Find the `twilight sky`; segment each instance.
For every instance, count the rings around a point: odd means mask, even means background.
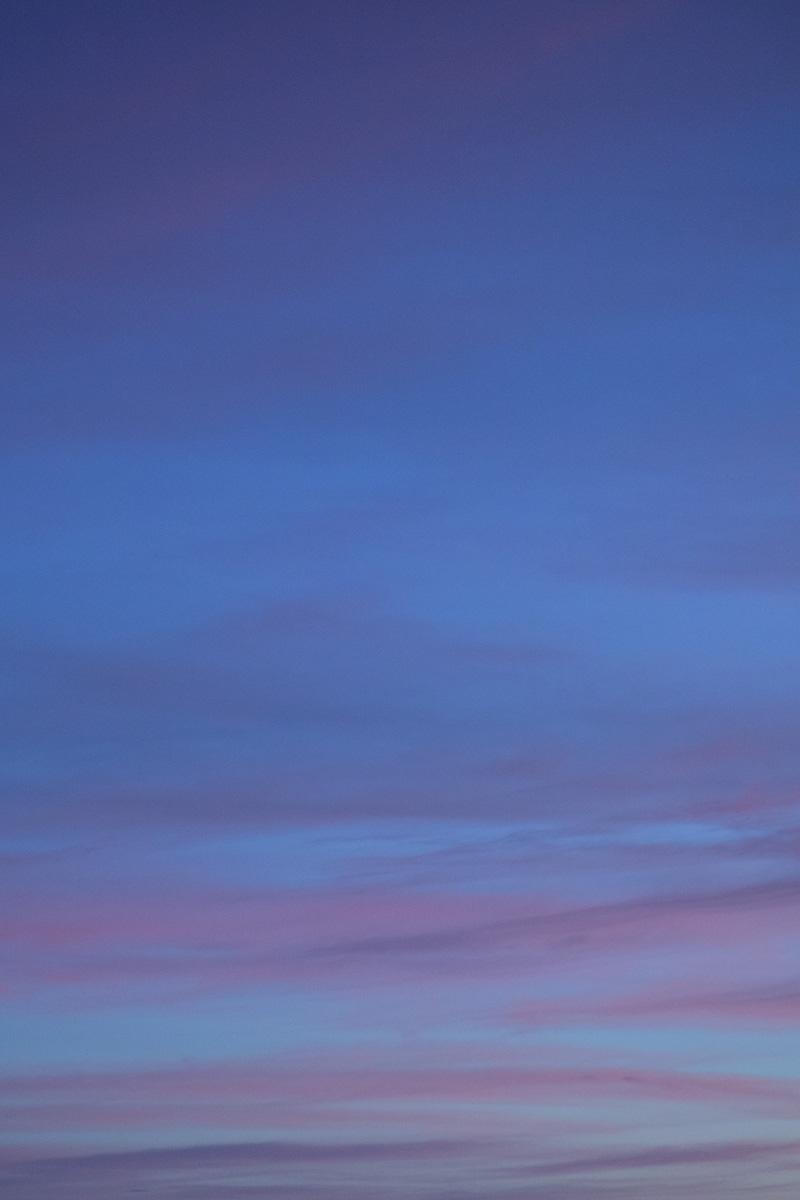
[[[0,1188],[14,1200],[540,1200],[796,1200],[800,1173],[800,420],[797,327],[800,232],[800,6],[793,0],[7,0],[2,10],[0,541]]]

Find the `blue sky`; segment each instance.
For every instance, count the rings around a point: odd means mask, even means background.
[[[468,1200],[661,1200],[795,1197],[798,1172],[798,581],[798,11],[785,0],[390,0],[71,3],[9,2],[0,20],[3,95],[0,468],[1,949],[0,990],[0,1171],[11,1200],[142,1194],[185,1200]]]

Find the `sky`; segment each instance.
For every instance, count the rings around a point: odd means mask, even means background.
[[[0,362],[0,778],[0,1188],[13,1200],[565,1200],[795,1200],[800,1179],[800,526],[798,364],[800,8],[791,0],[7,0],[0,15]]]

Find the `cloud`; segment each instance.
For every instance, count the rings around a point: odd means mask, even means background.
[[[540,978],[561,979],[561,993],[574,972],[615,962],[620,982],[608,975],[596,1009],[621,1016],[629,999],[636,1006],[641,987],[622,982],[639,958],[657,949],[678,952],[697,982],[702,955],[714,954],[714,969],[727,971],[727,986],[734,994],[743,988],[735,965],[744,950],[763,981],[763,1008],[772,979],[785,972],[786,947],[792,936],[800,885],[795,879],[577,905],[538,896],[404,890],[388,882],[353,887],[353,862],[340,864],[351,886],[337,885],[336,854],[327,869],[334,868],[327,888],[268,888],[225,881],[214,885],[192,877],[190,855],[182,884],[150,877],[145,898],[136,872],[111,889],[106,881],[75,892],[68,872],[89,870],[85,862],[65,860],[66,877],[59,882],[42,879],[33,892],[20,877],[7,880],[9,900],[0,929],[13,995],[49,994],[58,1006],[152,1002],[288,982],[312,989],[346,981],[400,985],[458,978],[498,982],[528,975],[534,963]],[[530,1013],[551,1011],[558,1022],[582,1007],[574,995],[558,1013],[553,1003]],[[354,857],[369,857],[369,835]],[[502,876],[505,866],[501,857],[494,872]],[[227,870],[235,876],[236,855]]]
[[[632,998],[620,1002],[614,1011],[622,1016],[663,1018],[678,1017],[704,1022],[756,1022],[800,1024],[800,978],[761,986],[735,987],[703,993],[660,992]]]
[[[501,920],[461,928],[432,930],[408,935],[391,935],[323,946],[307,954],[323,958],[381,958],[385,956],[422,956],[452,952],[482,952],[519,944],[557,951],[591,950],[593,943],[602,944],[605,935],[621,931],[626,940],[638,940],[636,926],[645,925],[647,939],[683,940],[687,938],[702,940],[718,920],[725,922],[729,913],[737,914],[737,927],[744,916],[757,920],[760,910],[792,909],[800,896],[800,882],[790,879],[723,890],[638,899]]]
[[[526,1169],[530,1175],[549,1175],[598,1172],[608,1170],[636,1170],[699,1165],[748,1162],[763,1159],[774,1159],[779,1166],[784,1159],[795,1160],[800,1153],[800,1141],[787,1142],[741,1142],[706,1145],[690,1145],[658,1147],[636,1152],[606,1155],[558,1163],[538,1164]]]
[[[476,1153],[474,1143],[443,1141],[426,1141],[409,1143],[396,1142],[376,1143],[339,1143],[317,1144],[308,1142],[286,1143],[269,1142],[224,1144],[138,1150],[55,1159],[36,1159],[40,1170],[55,1172],[63,1170],[65,1165],[91,1170],[113,1167],[129,1167],[148,1168],[171,1167],[189,1170],[204,1166],[255,1165],[278,1163],[302,1163],[417,1159]]]
[[[76,1196],[94,1193],[94,1189],[133,1187],[160,1197],[174,1195],[187,1198],[200,1180],[199,1195],[205,1198],[254,1195],[301,1200],[320,1197],[324,1200],[344,1194],[336,1186],[336,1181],[309,1186],[302,1183],[303,1170],[322,1168],[328,1174],[338,1169],[381,1164],[423,1163],[438,1160],[473,1158],[481,1150],[472,1143],[445,1141],[409,1142],[317,1143],[254,1142],[162,1148],[17,1161],[0,1167],[5,1193],[9,1197]],[[274,1184],[260,1179],[257,1187],[247,1187],[249,1179],[278,1171],[301,1173],[297,1183]]]
[[[559,1126],[546,1111],[554,1105],[582,1106],[616,1102],[705,1106],[792,1119],[800,1112],[800,1086],[796,1081],[747,1075],[598,1066],[584,1068],[499,1065],[477,1066],[416,1063],[388,1067],[369,1063],[328,1065],[267,1059],[251,1061],[125,1071],[0,1078],[4,1123],[9,1132],[47,1134],[82,1131],[86,1139],[99,1131],[167,1128],[244,1129],[362,1126],[367,1105],[371,1122],[386,1123],[411,1131],[438,1128],[452,1132],[465,1127],[503,1128],[491,1115],[495,1105],[525,1106],[529,1115],[519,1120],[534,1120],[540,1137],[596,1133],[603,1127],[581,1119]],[[506,1114],[507,1132],[519,1124]]]
[[[434,1160],[452,1164],[449,1196],[469,1196],[479,1200],[488,1195],[480,1174],[472,1180],[469,1190],[461,1190],[475,1155],[490,1156],[482,1171],[494,1176],[492,1195],[508,1195],[510,1200],[520,1195],[511,1180],[516,1177],[541,1178],[614,1172],[648,1172],[649,1196],[673,1195],[660,1173],[665,1169],[767,1163],[776,1168],[791,1166],[800,1151],[800,1142],[753,1141],[732,1143],[672,1145],[561,1160],[520,1163],[518,1147],[454,1142],[319,1144],[266,1143],[203,1145],[7,1163],[3,1171],[8,1196],[23,1197],[49,1195],[54,1186],[62,1188],[61,1195],[78,1195],[82,1186],[90,1195],[95,1188],[137,1184],[143,1190],[158,1189],[157,1195],[201,1196],[213,1200],[239,1195],[262,1195],[271,1200],[332,1200],[341,1195],[336,1169],[344,1165],[368,1167],[372,1164],[406,1163],[412,1168]],[[380,1193],[391,1198],[419,1194],[408,1176],[384,1179]],[[249,1178],[265,1169],[301,1171],[301,1176],[290,1181],[269,1180],[249,1187]],[[585,1193],[559,1188],[551,1191],[537,1187],[536,1196],[569,1200]],[[302,1171],[324,1166],[330,1174],[324,1182],[302,1181]],[[350,1178],[351,1195],[359,1196],[366,1180]],[[696,1195],[705,1196],[708,1183],[700,1178]],[[629,1195],[624,1180],[614,1196]],[[606,1195],[602,1180],[593,1195]],[[436,1195],[427,1184],[425,1195]]]

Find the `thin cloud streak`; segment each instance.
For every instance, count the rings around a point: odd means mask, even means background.
[[[645,1151],[626,1154],[610,1155],[570,1162],[543,1164],[528,1168],[529,1174],[555,1175],[576,1173],[642,1169],[685,1165],[746,1162],[763,1158],[774,1159],[780,1164],[782,1159],[787,1158],[789,1167],[794,1165],[800,1152],[800,1141],[784,1143],[748,1143],[654,1148]]]

